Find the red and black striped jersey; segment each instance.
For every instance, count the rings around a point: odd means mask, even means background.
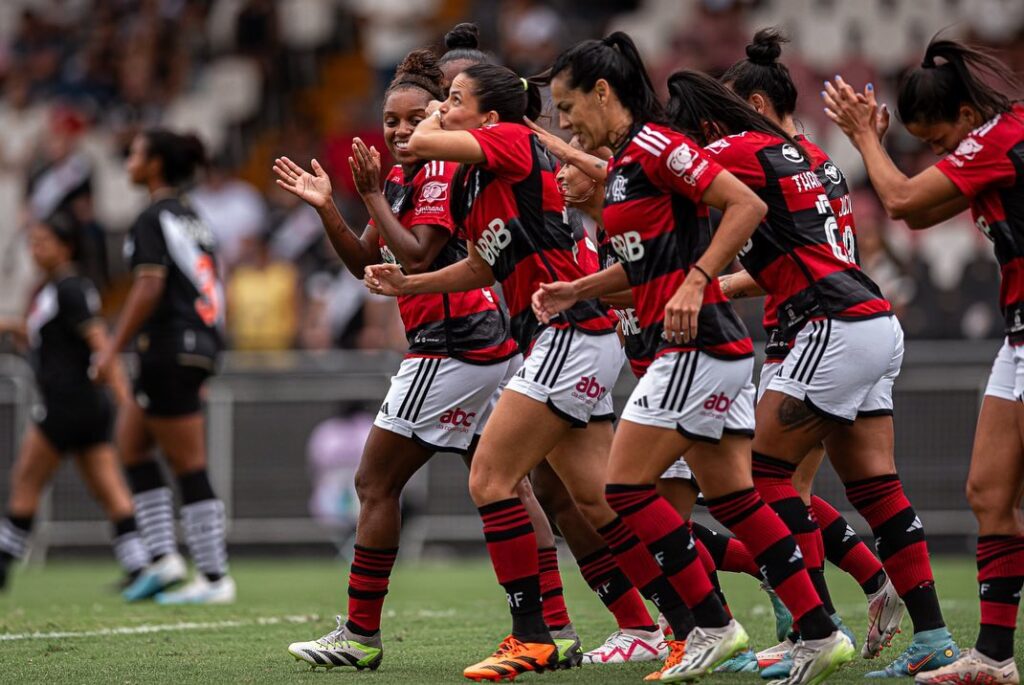
[[[684,281],[689,268],[703,253],[710,242],[711,228],[706,206],[701,203],[703,193],[722,169],[694,141],[665,126],[650,123],[636,125],[624,143],[609,162],[605,191],[604,226],[613,250],[625,269],[633,292],[637,318],[647,345],[656,345],[656,356],[671,351],[699,349],[710,355],[723,358],[737,358],[753,355],[753,346],[746,329],[714,279],[705,289],[703,305],[699,315],[697,341],[687,344],[671,343],[662,339],[665,306]]]
[[[541,282],[572,281],[590,273],[576,258],[577,246],[567,219],[563,198],[557,187],[554,160],[528,127],[514,123],[498,123],[469,131],[481,146],[486,160],[469,169],[459,212],[470,239],[481,256],[492,268],[509,309],[512,334],[522,352],[527,352],[541,327],[532,311],[531,298]],[[587,334],[606,334],[615,330],[612,322],[596,300],[580,301],[551,324],[558,328],[571,326]]]
[[[624,350],[632,372],[638,379],[643,376],[654,359],[660,339],[654,335],[644,334],[645,329],[641,327],[634,306],[625,309],[613,308],[611,310],[618,320],[624,343]],[[599,227],[597,232],[598,242],[598,253],[602,268],[608,268],[618,264],[619,260],[603,227]]]
[[[486,364],[508,359],[518,351],[509,334],[509,321],[495,293],[488,287],[462,292],[399,296],[398,302],[409,345],[408,356],[449,356],[466,362]],[[407,177],[400,165],[394,165],[385,182],[384,194],[403,227],[410,229],[418,225],[431,225],[446,231],[450,237],[431,265],[431,270],[438,270],[466,258],[467,252],[464,235],[457,228],[451,214],[452,181],[458,165],[450,162],[432,161],[418,165],[411,177]],[[380,244],[382,258],[385,263],[398,263],[381,235]]]
[[[976,226],[992,241],[1001,272],[1000,303],[1004,316],[1006,334],[1013,345],[1024,345],[1024,104],[1015,104],[1011,112],[999,114],[969,134],[952,153],[938,163],[935,167],[951,180],[970,201],[972,216]]]
[[[797,135],[796,138],[810,158],[811,164],[819,178],[831,205],[848,255],[859,265],[859,251],[856,246],[856,229],[851,196],[845,175],[823,150],[803,135]],[[764,300],[764,315],[763,324],[767,334],[765,347],[766,359],[773,361],[780,361],[786,357],[792,346],[793,340],[786,340],[778,326],[777,299],[771,294],[767,294]]]
[[[754,279],[774,298],[779,326],[785,339],[791,339],[810,319],[831,318],[849,320],[891,315],[891,307],[876,285],[860,268],[855,259],[854,234],[838,223],[831,200],[812,162],[804,154],[810,154],[779,137],[758,132],[745,132],[723,138],[705,147],[709,155],[756,192],[768,207],[768,215],[740,253],[740,261]]]

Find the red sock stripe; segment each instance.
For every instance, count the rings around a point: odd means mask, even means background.
[[[823,605],[807,572],[802,572],[792,575],[773,589],[793,615],[795,624],[809,612]]]
[[[621,515],[628,514],[647,505],[651,501],[657,497],[655,485],[631,485],[611,484],[606,487],[606,499],[610,507]]]
[[[609,503],[641,541],[648,545],[683,527],[687,526],[679,514],[671,504],[661,496],[653,495],[653,485],[651,487],[652,496],[646,498],[640,506],[635,505],[621,510],[610,499]]]
[[[990,602],[982,600],[980,603],[980,624],[1008,628],[1012,630],[1016,629],[1018,609],[1018,605],[999,602]]]
[[[1021,592],[1024,585],[1024,536],[1001,536],[983,536],[979,538],[977,551],[978,577],[980,593],[981,624],[1015,630]]]
[[[557,549],[553,547],[538,549],[540,584],[543,615],[545,624],[549,626],[560,627],[564,626],[570,622],[564,597],[563,587],[558,566]]]
[[[860,584],[864,584],[882,570],[882,565],[879,560],[864,543],[860,542],[845,555],[840,562],[839,567],[851,576]]]
[[[1024,536],[984,536],[979,538],[977,550],[977,561],[979,572],[979,580],[985,580],[1001,577],[1013,577],[1024,576]]]
[[[483,530],[487,546],[498,581],[503,585],[512,581],[539,575],[539,561],[535,534],[527,512],[519,498],[513,498],[479,508],[484,523]]]
[[[639,540],[621,518],[617,518],[610,523],[598,530],[608,544],[617,563],[633,585],[638,588],[643,588],[661,575],[661,570],[654,558],[649,551]]]
[[[553,571],[557,573],[559,569],[557,549],[553,547],[538,549],[539,571],[542,573]]]
[[[911,506],[909,501],[905,496],[902,486],[897,476],[893,475],[848,484],[846,490],[849,501],[867,521],[871,529],[876,529],[897,514]]]
[[[925,583],[934,582],[927,546],[926,542],[917,542],[900,550],[885,560],[884,567],[897,592],[901,596]]]
[[[821,529],[823,529],[827,527],[840,517],[839,512],[828,502],[813,494],[811,500],[811,510]]]
[[[728,502],[713,500],[707,502],[708,509],[717,520],[728,527],[747,548],[755,560],[765,550],[791,534],[775,513],[767,507],[757,491],[752,489],[730,497]],[[781,525],[760,531],[753,522],[762,519],[765,511]]]
[[[596,552],[578,560],[581,573],[588,586],[597,593],[615,618],[619,628],[624,630],[646,628],[654,623],[640,594],[620,569],[608,546]],[[611,598],[620,593],[616,599]]]
[[[618,567],[609,549],[606,547],[591,555],[579,560],[578,563],[580,570],[582,576],[587,583],[592,588]]]
[[[744,573],[761,579],[761,574],[760,569],[751,553],[744,543],[735,537],[730,537],[726,546],[726,550],[722,565],[720,570],[729,572]]]
[[[379,630],[383,605],[388,589],[389,577],[397,555],[397,549],[374,549],[356,545],[354,549],[354,557],[350,570],[348,592],[349,597],[348,614],[348,622],[362,634],[372,633]]]
[[[606,607],[613,614],[619,628],[623,630],[648,629],[655,623],[642,597],[636,587],[631,589]]]

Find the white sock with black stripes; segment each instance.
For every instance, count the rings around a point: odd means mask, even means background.
[[[114,523],[114,532],[113,547],[116,559],[126,574],[133,578],[150,563],[150,555],[138,531],[136,521],[132,515]]]
[[[173,496],[172,492],[168,487],[165,486],[133,494],[133,500],[138,529],[150,557],[155,561],[167,555],[177,553],[177,544],[174,525]]]
[[[5,556],[9,559],[20,559],[24,557],[27,550],[29,536],[31,531],[32,517],[21,517],[9,516],[0,523],[0,556]]]
[[[185,539],[190,555],[198,570],[210,581],[215,581],[226,575],[228,569],[225,536],[225,510],[223,502],[218,499],[208,499],[181,506],[181,516]]]

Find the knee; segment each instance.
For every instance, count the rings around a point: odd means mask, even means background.
[[[974,480],[968,479],[966,486],[966,497],[975,515],[980,520],[997,520],[1005,518],[1013,519],[1015,504],[1012,497],[1007,498],[997,489],[986,487]]]
[[[369,507],[398,501],[402,490],[402,485],[380,473],[369,473],[360,468],[355,474],[354,485],[357,497],[362,507]]]
[[[518,496],[519,480],[512,482],[506,482],[502,479],[496,477],[494,473],[488,473],[483,469],[471,468],[469,482],[470,495],[477,507]]]

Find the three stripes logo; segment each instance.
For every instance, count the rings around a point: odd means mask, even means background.
[[[638,406],[644,408],[649,408],[649,403],[648,398],[646,395],[639,398],[632,403],[633,405]]]
[[[665,151],[672,141],[665,135],[644,125],[636,135],[633,140],[636,144],[647,152],[656,157],[660,157]]]

